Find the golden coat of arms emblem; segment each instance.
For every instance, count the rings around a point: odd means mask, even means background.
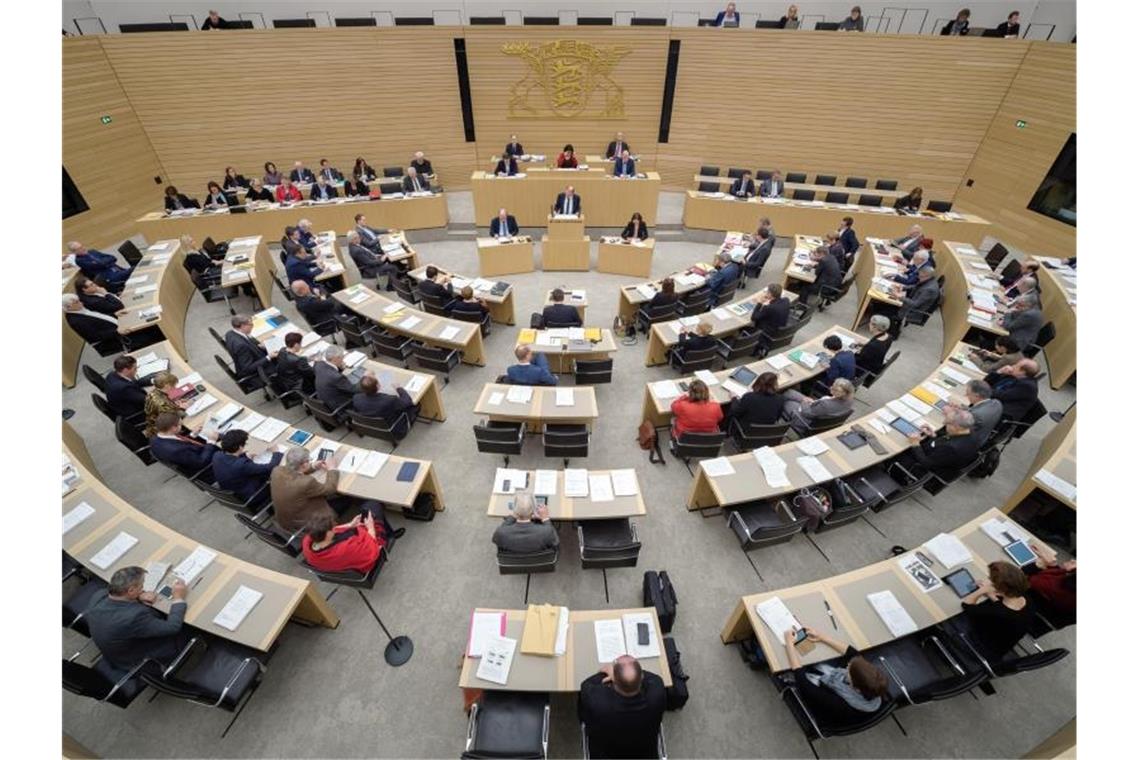
[[[624,89],[612,79],[612,71],[621,59],[632,50],[625,46],[602,47],[570,39],[539,44],[514,42],[502,44],[503,54],[521,57],[528,67],[528,74],[510,86],[508,113],[511,118],[559,118],[625,119]]]

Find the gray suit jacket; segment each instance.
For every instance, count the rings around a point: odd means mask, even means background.
[[[898,314],[899,320],[904,322],[912,311],[930,312],[937,306],[940,295],[937,280],[933,278],[916,286],[910,296],[904,298]]]
[[[157,611],[139,602],[114,600],[103,592],[91,605],[85,614],[92,638],[105,659],[117,671],[126,672],[143,659],[150,657],[167,664],[179,653],[184,643],[180,634],[186,609],[186,602],[174,602],[165,618]]]
[[[1000,421],[1003,413],[1002,404],[999,400],[990,398],[983,400],[967,409],[975,418],[975,427],[970,434],[979,447],[984,444],[993,430]]]
[[[1017,343],[1020,349],[1024,349],[1035,340],[1044,322],[1043,315],[1040,309],[1032,308],[1024,311],[1007,313],[1002,320],[1002,325],[1009,333],[1012,340]]]
[[[534,553],[557,547],[559,542],[557,533],[551,521],[543,522],[518,523],[513,517],[508,517],[495,531],[492,539],[495,545],[504,551],[512,553]]]

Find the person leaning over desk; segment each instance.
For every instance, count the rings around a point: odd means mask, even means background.
[[[664,305],[673,304],[677,302],[680,297],[675,291],[675,281],[670,277],[666,277],[661,281],[660,288],[654,295],[647,304],[647,308],[655,308]]]
[[[640,212],[634,212],[621,234],[621,238],[627,241],[631,239],[644,240],[648,238],[649,231]]]
[[[745,430],[750,425],[771,425],[779,422],[785,403],[784,395],[778,390],[778,375],[771,371],[760,373],[754,380],[750,390],[732,401],[725,416],[725,421],[737,420]]]
[[[330,411],[339,409],[349,404],[360,390],[360,383],[355,383],[342,373],[346,367],[344,356],[344,349],[336,345],[330,345],[323,353],[323,360],[314,364],[315,382],[315,394]],[[366,370],[363,377],[374,376],[371,370]]]
[[[938,435],[929,425],[922,425],[918,432],[907,436],[912,446],[901,454],[897,462],[909,471],[932,472],[939,477],[949,477],[976,459],[980,445],[973,434],[976,422],[971,412],[947,405],[943,408],[944,432]]]
[[[428,265],[425,270],[425,278],[418,284],[417,288],[421,294],[438,299],[445,304],[454,297],[454,291],[450,275],[442,272],[434,265]]]
[[[312,518],[323,514],[335,521],[339,513],[348,512],[356,503],[354,499],[336,495],[340,472],[326,460],[312,461],[308,450],[300,447],[292,447],[285,454],[283,462],[273,470],[270,476],[270,494],[274,509],[274,519],[282,529],[291,533],[302,530]],[[312,476],[314,471],[325,471],[324,483]]]
[[[883,671],[873,665],[854,648],[809,627],[804,627],[808,640],[823,644],[842,655],[837,664],[820,663],[804,668],[795,643],[795,632],[789,628],[784,634],[785,651],[791,670],[791,676],[798,691],[813,716],[822,723],[832,726],[859,722],[866,714],[877,712],[889,696],[888,681]]]
[[[115,682],[144,659],[152,659],[169,666],[187,643],[183,622],[187,607],[186,598],[188,590],[184,581],[176,577],[171,586],[171,601],[169,611],[165,616],[149,606],[157,600],[157,593],[143,591],[146,571],[139,566],[127,566],[115,571],[105,592],[101,592],[83,613],[92,639],[103,658],[96,666],[97,671],[105,663],[113,672]]]
[[[454,317],[463,319],[463,315],[477,315],[477,321],[482,322],[489,313],[489,309],[483,300],[475,296],[473,288],[469,285],[464,285],[460,290],[458,297],[446,304],[445,308]]]
[[[567,144],[559,155],[556,161],[557,168],[578,168],[578,161],[575,155],[573,145]]]
[[[904,211],[912,213],[919,211],[921,207],[923,191],[921,187],[915,187],[908,194],[898,197],[894,204],[894,209],[900,211]]]
[[[983,372],[988,373],[995,372],[1003,367],[1014,364],[1025,358],[1016,342],[1007,335],[996,337],[993,351],[980,348],[969,348],[968,356]]]

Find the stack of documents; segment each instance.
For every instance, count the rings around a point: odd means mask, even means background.
[[[95,509],[86,502],[81,502],[63,515],[63,534],[67,534],[71,530],[95,513]]]
[[[598,662],[602,664],[612,663],[620,656],[629,655],[639,659],[662,656],[654,622],[650,613],[628,613],[619,618],[594,621],[595,640]],[[639,645],[637,631],[639,623],[648,627],[649,639],[647,644]]]
[[[479,665],[476,672],[476,678],[501,685],[506,685],[517,644],[517,640],[498,636],[488,636],[485,641]]]
[[[797,458],[797,463],[802,470],[816,483],[826,482],[834,478],[833,477],[822,462],[817,458],[813,456],[802,456]]]
[[[786,474],[787,465],[771,447],[765,446],[753,450],[753,455],[760,466],[767,482],[770,487],[790,487],[791,483]]]
[[[726,457],[718,457],[701,461],[701,467],[709,477],[720,477],[733,474],[736,472],[730,460]]]
[[[535,496],[554,496],[558,494],[557,475],[557,471],[553,470],[540,470],[535,470],[535,482],[533,491]]]
[[[801,627],[796,619],[782,600],[778,597],[772,597],[756,604],[756,613],[764,622],[777,640],[783,641],[785,632],[789,630],[795,630]]]
[[[548,656],[554,656],[559,632],[562,608],[547,604],[539,605],[528,605],[525,617],[520,650],[523,654],[532,654]]]
[[[360,476],[371,478],[376,476],[380,470],[389,458],[389,454],[377,451],[371,451],[367,455],[362,463],[357,467],[356,474]]]
[[[890,590],[885,590],[867,595],[867,599],[895,638],[917,631],[919,627],[902,606]]]
[[[481,657],[490,641],[496,638],[504,637],[506,633],[507,618],[505,612],[473,612],[469,630],[469,638],[467,650],[467,657]]]
[[[944,567],[949,568],[968,563],[972,561],[972,554],[962,541],[952,534],[941,533],[925,543],[924,546]]]

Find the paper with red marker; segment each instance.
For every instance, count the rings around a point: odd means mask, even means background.
[[[505,612],[472,612],[468,639],[467,656],[472,657],[481,657],[485,650],[490,640],[500,637],[505,637],[507,620]]]

